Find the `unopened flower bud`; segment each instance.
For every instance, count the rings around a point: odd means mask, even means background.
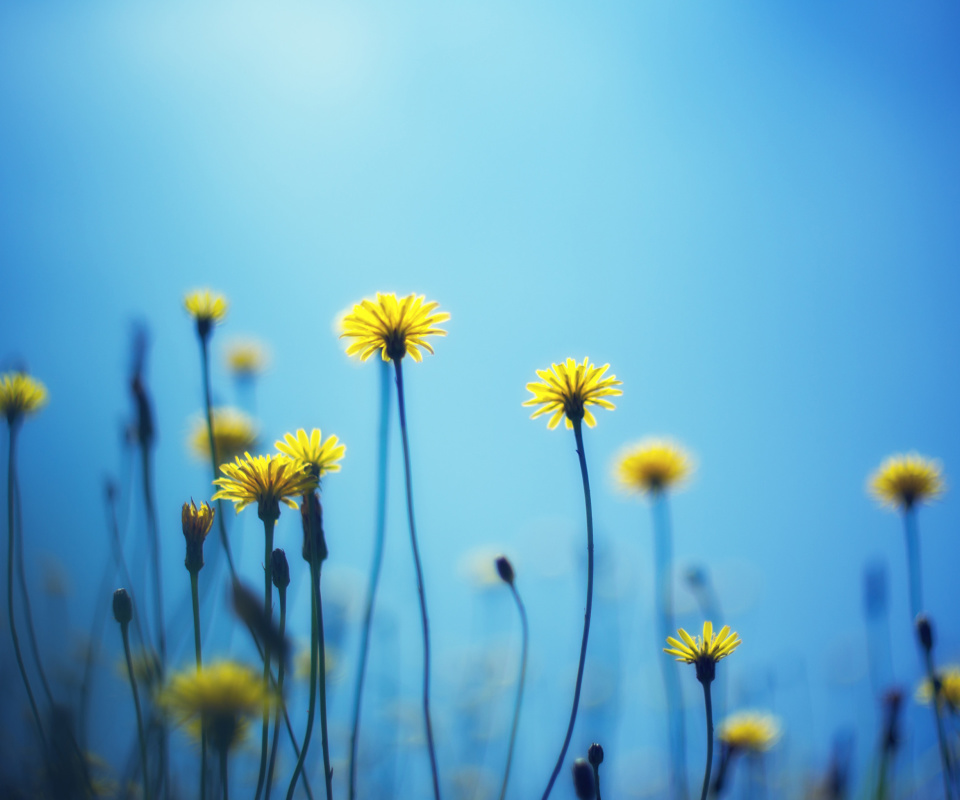
[[[918,637],[924,650],[928,653],[932,651],[934,641],[932,624],[929,618],[926,614],[922,613],[917,616],[915,623]]]
[[[215,510],[204,501],[198,509],[191,498],[190,503],[184,503],[182,507],[182,529],[186,544],[185,566],[191,574],[198,572],[204,566],[203,555],[203,547],[204,541],[210,530],[215,516]]]
[[[289,585],[290,581],[289,567],[284,550],[277,548],[272,552],[272,580],[276,588],[282,591]]]
[[[506,583],[513,586],[515,576],[514,570],[511,563],[506,556],[501,555],[497,557],[495,562],[497,571],[501,579]]]
[[[602,746],[598,743],[592,743],[588,750],[588,761],[593,767],[597,767],[604,762],[604,751]]]
[[[113,599],[113,613],[116,620],[121,626],[125,626],[129,624],[132,618],[132,602],[127,590],[123,588],[119,588],[114,592]]]
[[[317,556],[317,564],[322,563],[328,556],[328,551],[325,541],[322,518],[322,507],[316,491],[304,495],[301,505],[301,514],[303,533],[303,540],[302,555],[304,560],[310,563],[314,552]]]
[[[577,798],[580,800],[593,800],[596,796],[596,788],[593,768],[584,758],[579,758],[575,760],[572,770],[574,786]]]

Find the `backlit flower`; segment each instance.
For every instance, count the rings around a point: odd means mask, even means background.
[[[434,350],[427,340],[428,336],[445,336],[447,332],[434,326],[450,319],[449,313],[435,311],[439,304],[435,301],[425,302],[424,297],[413,294],[398,300],[395,294],[377,294],[375,300],[365,299],[343,318],[340,338],[352,339],[346,350],[347,355],[358,355],[363,362],[379,349],[384,361],[401,358],[408,354],[417,362],[422,361],[421,348],[433,354]]]
[[[211,528],[216,511],[204,501],[198,509],[191,498],[190,503],[184,503],[182,507],[182,531],[186,541],[186,551],[185,566],[189,572],[198,572],[203,566],[203,543]]]
[[[590,427],[595,426],[596,421],[587,406],[595,405],[612,410],[616,407],[604,397],[622,395],[622,391],[615,387],[623,384],[613,376],[603,377],[610,364],[596,367],[586,357],[581,365],[572,358],[567,358],[565,363],[552,365],[549,370],[537,370],[537,374],[544,383],[531,382],[525,386],[534,396],[524,402],[523,406],[541,406],[530,417],[534,419],[544,414],[552,414],[548,423],[549,430],[556,428],[562,417],[566,416],[566,428],[572,428],[575,421],[583,420]]]
[[[306,464],[283,455],[275,456],[267,455],[255,457],[246,452],[243,458],[237,457],[234,463],[226,463],[219,467],[224,476],[213,481],[219,488],[212,498],[234,501],[237,513],[255,501],[258,505],[258,514],[261,519],[276,519],[279,515],[279,503],[283,502],[293,509],[298,506],[292,498],[312,491],[318,483]]]
[[[916,502],[925,502],[935,499],[944,492],[945,487],[940,463],[934,460],[928,459],[915,453],[900,454],[889,457],[870,478],[868,487],[870,492],[882,505],[892,508],[910,509]]]
[[[174,675],[159,696],[160,705],[178,725],[186,726],[190,736],[199,742],[203,728],[212,746],[219,751],[229,750],[241,740],[251,718],[259,717],[276,703],[276,698],[266,689],[262,678],[253,670],[239,663],[225,661],[204,666],[198,670],[192,667]]]
[[[720,724],[717,737],[732,750],[753,753],[760,753],[769,750],[781,737],[781,727],[779,721],[774,715],[756,711],[745,711],[730,715]]]
[[[189,314],[195,319],[199,335],[204,339],[208,335],[213,324],[219,324],[227,314],[228,303],[222,295],[213,292],[209,289],[200,289],[188,293],[184,299],[184,305]]]
[[[731,632],[729,626],[724,626],[718,633],[714,635],[712,622],[706,620],[703,625],[703,637],[693,637],[682,628],[677,631],[682,641],[667,636],[667,642],[672,648],[663,648],[665,653],[676,656],[677,661],[696,665],[698,681],[713,681],[716,662],[729,655],[742,643],[736,632]]]
[[[693,466],[690,456],[678,444],[666,439],[648,439],[627,447],[620,453],[615,466],[615,475],[622,488],[644,494],[663,491],[681,482],[692,472]]]
[[[340,464],[336,463],[342,459],[345,453],[345,445],[339,443],[335,435],[330,436],[321,444],[322,437],[321,430],[314,428],[308,436],[304,429],[300,429],[294,434],[286,433],[284,439],[275,443],[276,448],[282,453],[294,459],[308,464],[314,476],[319,478],[328,473],[340,471]]]
[[[945,705],[953,713],[960,713],[960,665],[950,665],[941,669],[938,674],[940,685],[939,695],[941,704]],[[925,705],[931,703],[933,696],[933,688],[929,679],[924,679],[917,689],[915,696],[917,701]]]
[[[0,414],[6,417],[8,424],[12,425],[26,415],[34,413],[44,406],[47,401],[47,390],[43,384],[23,372],[11,372],[0,376]]]
[[[229,461],[245,452],[255,449],[258,442],[258,432],[256,424],[250,416],[236,408],[224,406],[212,409],[213,432],[217,464]],[[209,435],[206,417],[198,417],[193,424],[188,439],[189,448],[196,456],[208,462],[210,458]]]
[[[259,342],[253,339],[235,340],[226,346],[225,353],[225,359],[228,370],[236,377],[242,379],[249,379],[254,377],[265,369],[269,360],[266,348]]]

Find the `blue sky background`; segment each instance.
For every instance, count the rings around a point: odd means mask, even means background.
[[[152,3],[4,4],[0,8],[0,355],[4,368],[24,364],[50,388],[50,406],[24,427],[21,461],[28,559],[36,575],[52,556],[70,573],[69,615],[58,615],[55,598],[37,604],[60,623],[86,629],[106,549],[101,478],[119,469],[118,427],[131,411],[125,383],[131,320],[143,320],[154,334],[148,370],[160,435],[156,469],[169,596],[183,590],[179,504],[206,497],[208,471],[190,459],[183,440],[201,400],[197,343],[181,299],[190,288],[209,285],[230,298],[230,318],[213,336],[214,354],[232,335],[257,335],[270,345],[273,364],[256,389],[265,443],[294,428],[319,426],[348,445],[343,470],[324,486],[331,586],[361,598],[373,534],[377,365],[348,362],[333,330],[337,313],[377,291],[421,292],[453,315],[435,356],[406,368],[416,501],[435,646],[436,700],[448,773],[469,759],[454,744],[469,665],[488,652],[508,685],[515,668],[517,623],[505,591],[478,592],[463,568],[471,553],[502,550],[514,557],[532,629],[532,686],[522,725],[514,792],[521,797],[543,786],[562,738],[583,618],[583,499],[572,435],[529,420],[524,386],[539,368],[569,356],[610,364],[625,393],[586,435],[606,604],[591,644],[592,679],[619,699],[579,724],[574,747],[605,737],[612,784],[625,796],[655,792],[661,778],[660,655],[653,619],[650,511],[616,492],[608,475],[620,446],[649,434],[671,434],[693,451],[700,468],[687,490],[673,499],[677,559],[710,567],[743,645],[729,664],[730,694],[748,704],[777,705],[789,735],[775,762],[785,774],[825,769],[835,731],[855,728],[860,781],[875,740],[877,720],[866,677],[861,572],[871,558],[889,566],[895,678],[911,687],[920,674],[909,627],[902,534],[897,517],[878,510],[863,489],[868,474],[890,453],[914,449],[943,460],[949,484],[959,468],[960,134],[958,12],[950,3],[761,4],[625,3]],[[415,703],[419,684],[419,633],[395,423],[383,608],[399,627],[401,692]],[[926,602],[938,625],[940,659],[960,661],[960,625],[953,574],[960,559],[960,506],[950,494],[920,515]],[[233,532],[245,538],[245,574],[257,582],[258,520],[248,511]],[[928,709],[910,711],[910,744],[920,764],[932,743]],[[702,721],[691,669],[690,764],[700,770]],[[277,545],[299,549],[295,514],[282,516]],[[415,793],[426,762],[417,748],[405,787]],[[217,358],[215,396],[232,402],[231,385]],[[356,651],[355,618],[344,633],[346,672]],[[503,737],[490,745],[486,768],[499,774]],[[701,619],[684,597],[680,624],[698,628]],[[44,632],[49,648],[63,651],[63,638]],[[512,688],[495,695],[508,716]],[[347,705],[351,676],[333,701]]]

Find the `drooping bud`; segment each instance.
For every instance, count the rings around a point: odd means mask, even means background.
[[[598,743],[592,743],[588,749],[588,760],[592,767],[597,767],[604,762],[604,751],[602,746]]]
[[[204,541],[210,530],[215,516],[215,510],[204,501],[198,509],[191,498],[190,503],[184,503],[182,507],[182,529],[186,542],[186,557],[184,562],[187,570],[192,574],[198,572],[204,566],[203,553],[203,547]]]
[[[596,788],[593,768],[584,758],[577,758],[574,763],[572,770],[574,787],[578,800],[593,800],[596,796]]]
[[[322,509],[318,493],[316,491],[303,495],[301,506],[301,514],[303,533],[302,557],[310,564],[315,553],[317,557],[317,564],[322,563],[328,556],[328,551],[323,530]]]
[[[933,650],[934,639],[932,625],[931,621],[926,614],[922,613],[917,615],[915,623],[918,638],[925,652],[929,653]]]
[[[505,555],[501,555],[497,557],[495,562],[497,571],[501,579],[506,583],[512,586],[515,578],[515,573],[512,565]]]
[[[115,619],[121,626],[125,626],[129,624],[132,618],[132,602],[130,596],[125,588],[119,588],[114,592],[113,599],[113,612]]]
[[[290,582],[289,566],[283,549],[277,548],[272,553],[272,578],[274,586],[279,590],[284,591]]]

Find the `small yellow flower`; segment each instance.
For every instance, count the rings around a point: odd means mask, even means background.
[[[960,713],[960,665],[950,665],[944,667],[939,671],[940,689],[939,695],[941,704],[946,706],[951,713]],[[930,704],[933,697],[933,688],[929,679],[924,679],[916,690],[915,697],[917,701],[925,705]]]
[[[662,649],[665,653],[676,656],[677,661],[696,665],[698,681],[713,681],[716,662],[729,655],[742,643],[736,632],[731,632],[729,626],[724,626],[715,636],[712,623],[706,620],[703,625],[703,635],[695,639],[682,628],[677,631],[682,641],[667,636],[667,642],[672,647]]]
[[[217,453],[217,464],[229,461],[243,453],[255,449],[258,442],[258,432],[256,424],[252,418],[238,409],[231,407],[216,407],[212,411],[214,442]],[[210,455],[208,425],[205,417],[198,417],[192,426],[188,439],[188,444],[193,454],[209,463]]]
[[[720,724],[717,737],[732,750],[751,753],[762,753],[772,748],[781,737],[781,726],[778,718],[771,714],[755,711],[744,711],[730,715]]]
[[[275,445],[278,450],[291,458],[308,464],[314,476],[319,479],[325,474],[340,471],[341,467],[337,462],[343,458],[345,453],[345,445],[339,443],[338,438],[334,435],[329,436],[326,441],[321,444],[322,435],[321,430],[314,428],[308,437],[305,429],[300,429],[294,434],[286,433],[284,439],[277,441]]]
[[[12,425],[22,417],[36,412],[47,403],[47,390],[42,383],[21,372],[12,372],[0,376],[0,414],[6,417],[8,424]]]
[[[213,481],[219,488],[212,499],[225,499],[235,503],[237,513],[254,502],[258,503],[258,514],[261,519],[276,519],[279,515],[279,503],[283,502],[291,508],[297,508],[297,503],[290,498],[312,491],[318,483],[306,464],[283,455],[275,456],[267,455],[254,457],[245,452],[243,459],[237,457],[234,463],[227,463],[220,466],[223,476]]]
[[[198,332],[203,339],[209,334],[213,324],[219,324],[225,317],[228,307],[228,303],[222,295],[215,293],[209,289],[200,289],[188,293],[184,299],[184,305],[189,314],[195,319]]]
[[[269,362],[269,357],[266,348],[259,342],[253,339],[238,340],[227,345],[225,352],[225,359],[228,370],[238,379],[251,379],[264,370]]]
[[[211,528],[216,511],[204,501],[198,509],[191,498],[190,503],[184,503],[182,507],[182,531],[186,541],[186,551],[185,566],[189,572],[198,572],[203,566],[203,543]]]
[[[627,447],[621,453],[616,462],[615,475],[622,488],[643,494],[660,492],[680,483],[693,471],[693,463],[688,453],[675,443],[666,439],[648,439]]]
[[[258,717],[275,705],[276,699],[266,688],[262,679],[255,671],[239,663],[226,661],[207,665],[199,669],[189,668],[173,676],[158,698],[161,706],[177,725],[186,726],[190,736],[199,742],[203,727],[212,745],[217,751],[228,750],[241,741],[251,718]]]
[[[941,466],[938,461],[926,458],[914,452],[889,456],[871,477],[868,486],[870,492],[882,505],[895,509],[909,510],[915,503],[931,501],[939,497],[945,489]]]
[[[576,422],[582,420],[590,427],[595,426],[596,421],[587,406],[595,405],[612,410],[616,407],[604,397],[622,395],[622,391],[615,387],[623,384],[613,376],[603,377],[609,366],[595,367],[586,357],[581,365],[572,358],[567,358],[564,364],[553,364],[549,370],[537,370],[537,374],[544,383],[531,382],[525,386],[534,396],[524,402],[523,406],[541,406],[531,416],[531,420],[548,413],[552,414],[548,424],[549,429],[556,428],[561,418],[566,416],[566,427],[571,430]]]
[[[425,337],[432,336],[445,336],[447,332],[434,326],[450,319],[450,313],[434,311],[439,306],[436,301],[424,302],[425,298],[414,294],[398,300],[395,294],[377,294],[375,300],[365,299],[343,318],[340,338],[353,339],[346,351],[347,355],[358,355],[361,361],[365,361],[379,349],[384,361],[400,359],[409,354],[417,363],[422,361],[421,348],[433,354],[434,350]]]

